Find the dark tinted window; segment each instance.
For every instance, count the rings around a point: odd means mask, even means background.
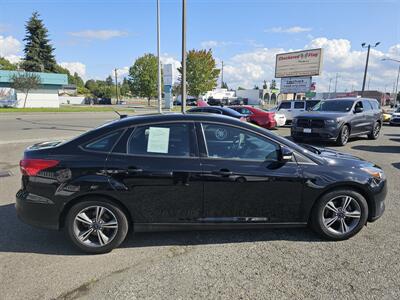
[[[295,102],[294,104],[294,108],[297,109],[304,109],[305,105],[305,103],[303,102]]]
[[[122,132],[122,130],[118,130],[118,131],[111,133],[100,138],[85,145],[84,148],[88,150],[99,151],[104,152],[108,152],[112,150],[112,148],[118,139]]]
[[[307,110],[311,109],[317,104],[321,101],[317,100],[307,100],[306,103],[306,108]]]
[[[186,123],[173,123],[169,124],[158,124],[136,127],[131,136],[128,142],[128,153],[136,155],[160,155],[189,157],[194,155],[191,149],[191,137],[193,133],[193,128],[192,124]]]
[[[364,111],[368,111],[373,109],[370,102],[371,101],[365,100],[362,101]]]
[[[279,107],[279,109],[290,109],[291,107],[291,103],[289,102],[282,102]]]
[[[321,101],[316,105],[314,106],[312,110],[315,111],[329,111],[346,112],[350,111],[352,107],[354,102],[351,100],[329,100],[325,101]]]
[[[203,108],[203,112],[218,114],[222,114],[222,112],[220,110],[211,108]]]
[[[241,159],[263,161],[276,161],[278,158],[278,154],[279,146],[275,143],[254,133],[235,127],[217,124],[203,124],[203,128],[209,157],[214,158],[237,159]]]

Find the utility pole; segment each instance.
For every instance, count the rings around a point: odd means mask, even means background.
[[[337,87],[338,73],[336,73],[335,82],[335,95],[337,92]],[[335,96],[336,98],[336,95]]]
[[[224,73],[223,75],[224,69],[224,62],[222,61],[221,76],[221,89],[223,87],[224,81],[224,75],[223,77]]]
[[[370,90],[370,86],[371,76],[370,78],[369,76],[368,81],[367,89]]]
[[[370,51],[370,48],[373,47],[373,48],[378,46],[380,43],[381,42],[376,42],[374,46],[369,45],[371,44],[366,45],[366,43],[362,43],[362,48],[367,48],[367,55],[365,68],[363,82],[361,96],[364,96],[365,87],[367,74]]]
[[[161,72],[160,50],[160,0],[157,0],[157,50],[158,70],[158,112],[161,113],[162,113],[162,101]]]
[[[333,78],[331,78],[329,79],[329,83],[328,94],[329,92],[328,98],[330,98],[331,92],[330,94],[331,88],[331,83]]]
[[[116,94],[116,104],[119,104],[118,88],[117,73],[117,68],[114,69],[115,76],[115,80]]]
[[[182,83],[181,81],[182,87],[182,113],[185,113],[186,107],[186,0],[182,0],[182,79]]]
[[[393,61],[399,63],[398,71],[397,74],[397,78],[394,86],[395,86],[394,100],[394,104],[396,104],[397,100],[398,88],[400,73],[400,60],[389,58],[385,58],[381,60],[384,61],[388,60]]]

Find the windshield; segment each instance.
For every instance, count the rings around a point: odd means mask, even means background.
[[[326,100],[328,101],[323,101],[319,102],[316,106],[314,106],[312,110],[315,111],[327,111],[342,112],[346,112],[350,111],[353,105],[354,101],[350,100]]]
[[[396,114],[398,112],[400,112],[400,106],[399,108],[397,108],[396,112],[395,110]]]

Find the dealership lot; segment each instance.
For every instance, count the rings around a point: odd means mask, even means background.
[[[82,255],[73,248],[60,233],[31,228],[16,219],[13,203],[15,194],[19,186],[18,162],[25,147],[39,140],[71,137],[114,118],[114,113],[73,113],[69,114],[14,114],[0,115],[0,171],[11,171],[12,176],[0,177],[0,292],[3,299],[49,299],[53,298],[64,299],[87,298],[91,299],[180,298],[200,297],[207,298],[332,298],[340,297],[371,298],[400,298],[400,262],[400,230],[398,225],[400,184],[400,128],[384,126],[381,137],[375,141],[360,138],[339,149],[375,162],[383,168],[389,180],[389,190],[386,202],[387,208],[383,218],[363,229],[361,233],[348,241],[340,242],[328,242],[320,240],[310,231],[305,229],[277,230],[165,233],[151,233],[131,235],[121,247],[106,255],[96,256]],[[280,128],[275,132],[288,137],[290,128]]]

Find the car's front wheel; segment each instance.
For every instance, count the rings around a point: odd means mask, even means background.
[[[107,199],[99,198],[91,198],[78,203],[71,207],[66,218],[66,232],[69,238],[76,247],[85,252],[95,254],[106,253],[119,246],[124,240],[128,231],[128,222],[127,217],[120,207]]]
[[[343,125],[337,138],[336,143],[337,145],[342,146],[346,145],[350,136],[350,130],[348,125]]]
[[[321,197],[316,203],[313,208],[310,220],[312,229],[324,238],[332,240],[345,240],[355,235],[360,231],[367,221],[368,215],[368,205],[366,199],[359,193],[350,189],[340,189],[328,193]]]

